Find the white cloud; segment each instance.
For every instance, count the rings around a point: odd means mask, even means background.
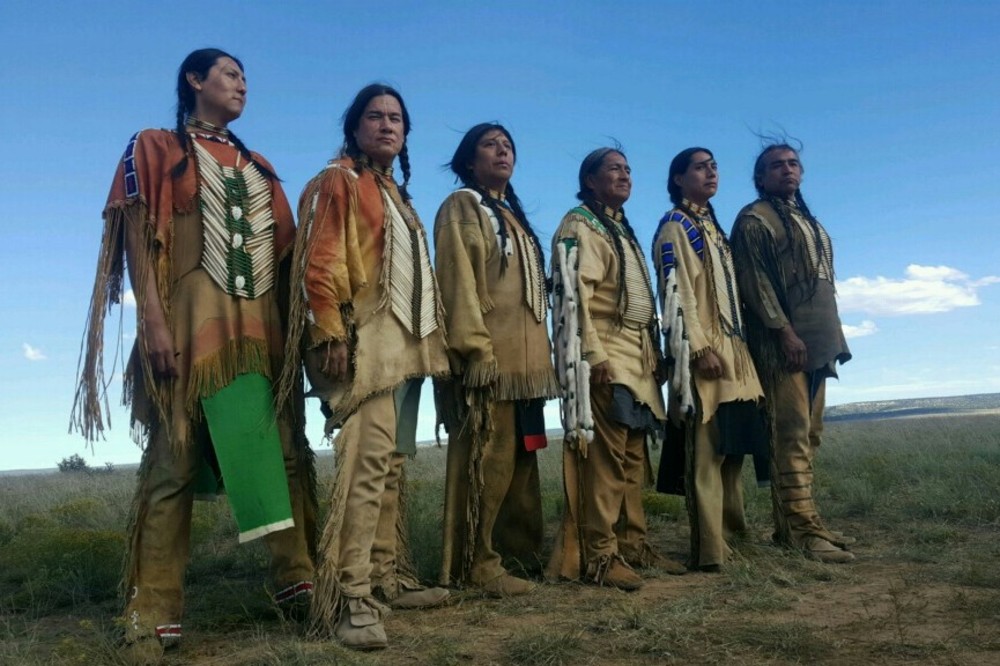
[[[124,307],[136,307],[136,300],[134,292],[131,288],[124,292],[122,300]]]
[[[874,321],[868,320],[864,320],[858,325],[854,325],[842,324],[842,329],[846,338],[855,338],[868,336],[878,332],[878,328]]]
[[[22,348],[24,357],[30,361],[43,361],[47,359],[44,353],[39,349],[27,343],[23,343]]]
[[[873,315],[904,315],[948,312],[956,308],[976,306],[981,303],[977,290],[983,287],[1000,282],[1000,276],[988,276],[974,280],[960,270],[946,266],[924,266],[913,264],[906,267],[904,278],[888,278],[881,276],[871,278],[859,276],[849,278],[837,284],[839,307],[842,312],[863,312]]]

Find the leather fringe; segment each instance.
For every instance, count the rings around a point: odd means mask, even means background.
[[[507,401],[541,398],[552,398],[561,395],[561,387],[553,369],[545,369],[526,373],[500,373],[496,380],[496,400]]]
[[[109,206],[104,211],[104,226],[92,294],[78,360],[77,385],[70,417],[69,432],[77,431],[90,443],[104,438],[104,429],[110,426],[110,411],[107,396],[108,383],[104,359],[105,320],[114,305],[118,304],[120,322],[123,315],[123,294],[128,228],[136,229],[139,235],[133,257],[132,287],[136,302],[137,344],[144,386],[164,427],[169,428],[168,408],[169,382],[162,389],[155,380],[145,344],[143,315],[146,301],[146,288],[150,270],[154,271],[163,311],[169,325],[169,282],[170,262],[168,253],[158,246],[154,229],[149,220],[146,201],[138,199]],[[130,405],[132,393],[136,388],[135,367],[125,371],[123,404]],[[144,424],[138,427],[133,416],[132,431],[139,444],[148,434],[148,427]],[[111,373],[123,355],[120,337],[116,347]]]
[[[495,383],[499,376],[496,360],[491,360],[482,362],[478,361],[470,362],[466,365],[463,375],[463,384],[469,388],[475,388],[489,386]]]
[[[265,340],[243,338],[229,341],[220,349],[191,366],[185,404],[186,414],[193,415],[198,413],[199,400],[209,397],[230,384],[238,375],[249,373],[258,373],[272,380],[273,374],[272,369],[281,359],[271,359]]]
[[[122,563],[122,577],[119,590],[123,600],[123,606],[127,606],[137,582],[139,561],[139,546],[141,534],[141,525],[145,522],[145,518],[148,511],[148,502],[149,494],[145,489],[153,464],[151,452],[147,450],[143,454],[137,474],[138,481],[129,511],[126,530],[126,545]]]
[[[337,574],[337,555],[340,551],[340,536],[347,504],[349,470],[353,467],[353,457],[357,455],[356,449],[359,444],[356,423],[348,423],[339,433],[333,444],[335,449],[335,470],[332,486],[331,503],[319,545],[319,555],[315,575],[315,587],[312,599],[307,634],[313,638],[331,638],[346,604],[346,598],[342,593]]]
[[[466,402],[468,406],[467,418],[463,426],[471,435],[471,449],[469,453],[468,470],[469,484],[466,509],[466,535],[463,546],[463,555],[461,581],[467,580],[474,562],[476,542],[480,518],[480,501],[485,483],[484,478],[485,471],[482,464],[484,449],[492,434],[494,427],[492,407],[496,400],[494,388],[489,387],[466,390]]]

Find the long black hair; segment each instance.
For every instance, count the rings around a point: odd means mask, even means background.
[[[680,152],[671,161],[668,172],[667,189],[671,202],[688,217],[693,220],[697,217],[684,203],[684,196],[681,188],[675,181],[675,176],[681,175],[687,172],[691,165],[693,157],[697,152],[703,152],[707,154],[714,160],[714,154],[706,148],[700,147],[691,147]],[[717,232],[724,238],[728,238],[719,224],[712,204],[709,200],[706,204],[712,221]]]
[[[467,130],[447,167],[456,175],[456,181],[479,193],[484,204],[492,210],[498,222],[502,243],[506,244],[509,233],[500,209],[504,204],[490,195],[489,191],[476,181],[473,173],[472,164],[475,160],[478,142],[489,131],[500,131],[510,143],[512,155],[516,164],[517,153],[515,142],[507,129],[497,122],[478,124]],[[525,213],[521,202],[512,185],[509,181],[506,186],[505,197],[511,211],[531,238],[537,252],[540,266],[545,266],[545,256],[540,242]],[[506,256],[501,250],[501,274],[506,270]]]
[[[403,178],[403,182],[399,189],[402,198],[407,201],[411,199],[407,189],[411,173],[406,140],[411,128],[410,116],[404,101],[400,93],[389,85],[380,83],[372,83],[361,89],[343,115],[341,119],[343,128],[344,142],[341,153],[356,160],[363,157],[354,135],[359,126],[364,110],[373,98],[384,95],[394,96],[400,106],[402,113],[404,139],[402,148],[398,155]]]
[[[245,68],[239,59],[220,49],[214,48],[204,48],[190,52],[178,69],[176,91],[177,96],[175,133],[184,155],[182,159],[172,170],[172,177],[177,178],[184,174],[187,168],[191,147],[186,124],[188,118],[195,109],[196,103],[196,94],[187,79],[188,73],[193,73],[200,80],[204,80],[213,66],[222,58],[231,58],[243,72]],[[251,162],[260,173],[270,180],[279,180],[274,172],[268,167],[256,160],[244,144],[230,129],[227,136],[244,158]]]

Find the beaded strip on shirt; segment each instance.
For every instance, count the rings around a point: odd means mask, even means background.
[[[257,298],[271,289],[274,283],[274,234],[275,222],[272,215],[270,183],[250,162],[240,169],[238,156],[236,167],[227,167],[220,164],[197,140],[193,140],[199,179],[199,203],[203,221],[204,247],[201,264],[217,285],[230,295],[251,299]]]
[[[546,317],[548,304],[546,294],[543,267],[535,245],[525,232],[519,228],[514,236],[518,246],[524,291],[525,304],[533,314],[537,322],[541,323]]]
[[[624,262],[624,305],[622,317],[625,322],[637,327],[647,327],[655,318],[655,308],[650,279],[646,266],[646,262],[640,247],[622,223],[625,215],[621,209],[616,211],[602,203],[600,211],[595,211],[608,223],[614,224],[620,238],[627,239],[623,245],[627,248],[620,260]]]
[[[639,328],[655,325],[655,305],[651,284],[642,250],[622,222],[624,218],[623,210],[615,210],[599,202],[588,202],[573,210],[583,215],[604,237],[610,237],[612,232],[607,229],[613,224],[619,238],[628,241],[622,243],[624,256],[618,259],[624,263],[624,284],[619,285],[619,314],[624,322]],[[631,251],[625,250],[626,245]]]
[[[698,206],[685,199],[681,203],[683,208],[694,215],[694,222],[704,241],[705,252],[703,259],[706,271],[710,277],[710,287],[714,297],[715,314],[724,334],[729,337],[735,336],[742,338],[744,329],[736,283],[733,258],[729,244],[718,231],[707,207]]]
[[[618,310],[622,325],[635,329],[646,330],[649,334],[640,336],[643,369],[651,372],[655,369],[659,352],[658,331],[656,316],[655,300],[645,259],[640,246],[627,227],[622,210],[612,211],[608,206],[602,206],[603,223],[614,226],[620,240],[624,238],[627,242],[621,243],[622,255],[618,260],[624,262],[622,272],[624,284],[619,286]],[[608,214],[614,212],[613,217]]]
[[[619,227],[621,236],[628,239],[627,248],[623,260],[625,264],[625,306],[623,314],[624,321],[639,327],[647,326],[654,318],[655,308],[650,288],[650,280],[646,266],[645,259],[637,243],[627,233],[623,227]]]
[[[437,287],[430,262],[426,239],[421,223],[405,204],[398,205],[382,178],[387,177],[381,170],[375,170],[377,183],[381,192],[386,214],[385,227],[383,280],[386,285],[385,295],[393,312],[408,331],[419,339],[423,339],[439,327],[438,316]]]
[[[548,305],[545,290],[545,279],[543,266],[534,243],[519,225],[507,225],[506,240],[500,232],[501,221],[490,207],[484,203],[484,194],[472,188],[462,188],[461,191],[468,192],[475,196],[491,222],[498,246],[508,256],[512,255],[514,244],[517,246],[521,269],[525,305],[533,314],[537,322],[543,322],[547,313]],[[510,210],[509,205],[502,196],[490,191],[489,194],[502,206]],[[513,227],[514,233],[509,233]]]
[[[819,233],[821,248],[817,243],[817,239],[812,226],[804,217],[799,208],[794,203],[788,202],[786,207],[804,239],[811,266],[817,278],[832,282],[833,278],[832,257],[832,247],[830,239],[822,225],[816,224],[816,228]]]

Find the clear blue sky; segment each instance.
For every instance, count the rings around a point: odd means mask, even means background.
[[[339,147],[339,117],[359,87],[376,79],[400,88],[414,120],[410,141],[415,205],[427,223],[454,183],[439,167],[449,159],[464,129],[483,120],[500,120],[512,131],[519,150],[514,182],[544,242],[573,202],[578,164],[586,152],[615,138],[623,144],[633,167],[634,187],[626,212],[647,245],[666,204],[665,177],[670,157],[690,144],[711,147],[721,166],[721,189],[713,203],[727,229],[740,206],[755,198],[749,173],[759,144],[752,131],[783,129],[805,142],[803,195],[834,238],[843,319],[855,357],[829,387],[830,403],[1000,391],[1000,293],[996,223],[1000,202],[1000,2],[675,3],[542,2],[464,3],[129,2],[59,3],[8,0],[0,7],[2,156],[0,202],[4,237],[0,260],[0,469],[48,467],[71,453],[85,452],[92,464],[138,461],[124,411],[116,410],[110,438],[90,457],[81,438],[66,434],[82,327],[91,289],[104,200],[127,137],[140,128],[172,126],[176,68],[190,49],[216,45],[243,58],[249,85],[248,106],[232,129],[276,166],[294,203],[303,185]],[[319,445],[317,405],[310,404],[310,438]],[[420,435],[429,438],[434,416],[425,409]],[[126,350],[134,330],[134,311],[126,311]],[[109,392],[118,400],[120,381]]]

